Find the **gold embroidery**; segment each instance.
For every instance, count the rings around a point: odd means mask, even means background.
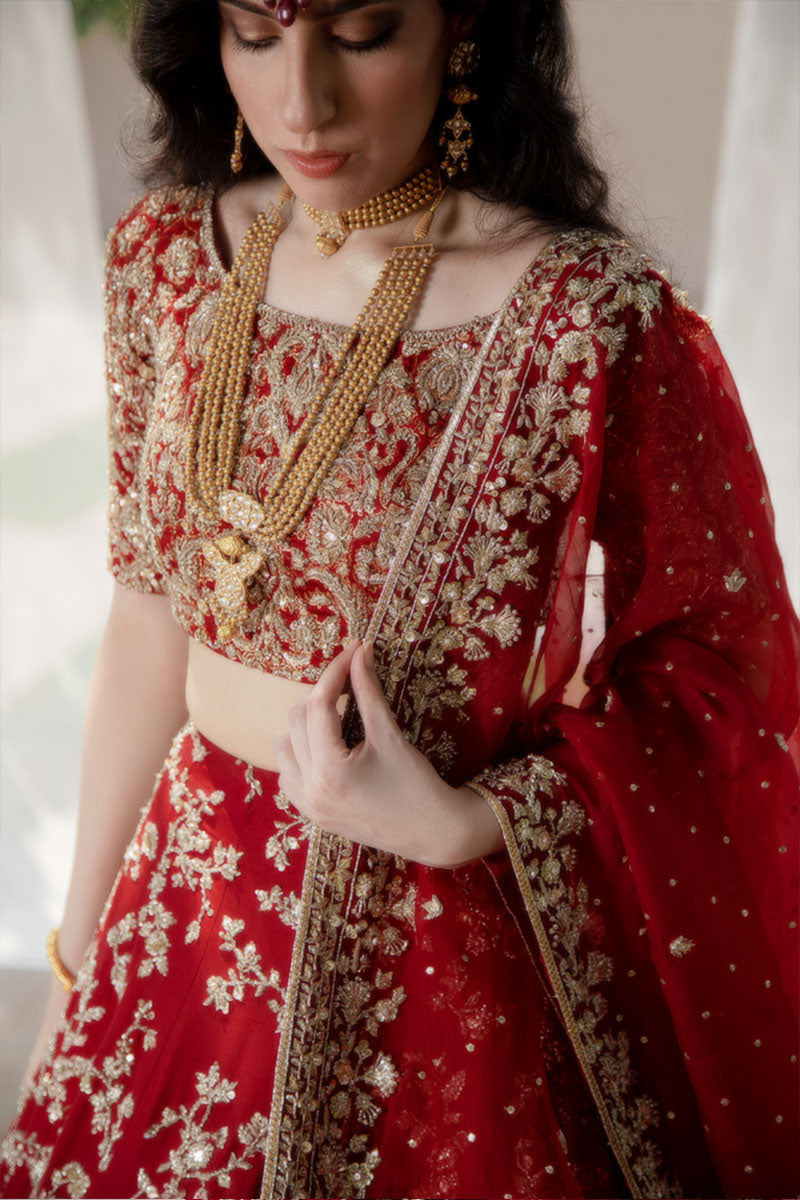
[[[56,1123],[64,1118],[68,1079],[77,1079],[82,1092],[92,1097],[91,1132],[99,1135],[97,1150],[99,1170],[105,1170],[110,1162],[114,1145],[123,1135],[124,1122],[133,1114],[133,1096],[121,1082],[131,1076],[137,1052],[154,1050],[157,1034],[151,1024],[155,1018],[152,1002],[139,999],[131,1022],[118,1038],[112,1053],[107,1054],[98,1062],[89,1057],[65,1053],[80,1039],[64,1036],[58,1053],[44,1068],[34,1082],[30,1093],[38,1103],[46,1106],[49,1119]],[[101,1020],[106,1010],[96,1006],[88,1011],[87,1020]],[[85,982],[89,994],[97,987],[94,979]]]
[[[587,437],[590,415],[583,411],[603,352],[609,364],[625,346],[626,330],[618,318],[632,305],[645,329],[661,302],[661,283],[644,275],[642,258],[628,247],[590,247],[578,237],[561,247],[561,265],[573,259],[586,275],[567,279],[560,295],[546,289],[522,298],[516,314],[522,327],[508,366],[502,366],[503,339],[489,352],[493,406],[481,385],[459,433],[470,455],[458,458],[459,440],[442,470],[436,503],[430,504],[404,553],[402,585],[385,598],[385,616],[374,632],[397,651],[379,664],[388,698],[415,744],[436,761],[435,697],[466,715],[472,698],[458,659],[491,652],[484,639],[497,631],[482,625],[481,593],[474,591],[479,562],[466,562],[464,547],[480,548],[480,568],[487,582],[494,570],[493,593],[487,583],[483,596],[497,604],[512,582],[523,578],[532,596],[523,618],[515,602],[497,607],[531,630],[543,623],[542,597],[538,595],[530,537],[535,526],[551,519],[556,502],[567,503],[580,484],[579,458],[571,452],[572,439]],[[599,988],[612,971],[609,956],[581,947],[579,934],[587,917],[588,892],[580,882],[567,889],[561,873],[570,864],[585,814],[575,802],[537,810],[537,790],[548,796],[554,781],[550,764],[535,756],[511,765],[507,779],[502,767],[485,774],[492,787],[520,789],[527,799],[513,829],[501,803],[478,783],[476,789],[489,798],[502,825],[520,887],[572,1039],[612,1146],[633,1195],[677,1195],[678,1184],[665,1180],[659,1151],[646,1132],[659,1117],[654,1104],[645,1097],[630,1098],[635,1083],[625,1034],[596,1032],[604,1007]],[[580,300],[575,331],[561,315],[568,297]],[[525,492],[525,508],[515,488],[503,505],[496,498],[508,494],[508,479]],[[561,385],[570,368],[571,373],[569,395]],[[526,386],[520,377],[521,370],[535,377]],[[548,939],[543,913],[553,920]],[[519,529],[513,524],[518,513],[525,513]]]
[[[183,510],[183,432],[196,393],[223,269],[214,246],[210,195],[200,190],[168,188],[149,197],[109,241],[107,333],[110,404],[112,568],[122,583],[145,590],[167,590],[176,620],[192,635],[247,665],[312,682],[348,636],[362,636],[415,495],[416,481],[425,474],[452,407],[468,375],[487,317],[451,330],[404,333],[297,536],[259,556],[228,545],[230,528],[204,521],[192,527]],[[263,496],[279,463],[280,451],[303,418],[320,377],[337,355],[347,331],[260,305],[257,316],[257,350],[251,365],[248,405],[235,486],[240,492]],[[216,576],[227,589],[226,612],[248,608],[242,628],[222,647],[201,615],[213,611],[209,586]]]
[[[210,1132],[208,1126],[213,1112],[218,1106],[231,1103],[236,1097],[236,1082],[223,1078],[218,1064],[213,1063],[207,1073],[197,1072],[195,1077],[197,1098],[191,1108],[182,1105],[176,1110],[165,1108],[160,1120],[145,1131],[144,1138],[151,1139],[175,1125],[181,1126],[179,1147],[170,1151],[168,1160],[156,1169],[156,1175],[163,1173],[169,1175],[166,1184],[151,1179],[143,1169],[139,1171],[137,1181],[137,1196],[185,1197],[187,1184],[192,1183],[191,1195],[199,1200],[208,1200],[208,1184],[213,1184],[215,1193],[221,1188],[229,1189],[233,1172],[249,1165],[258,1154],[266,1132],[267,1118],[258,1112],[245,1124],[238,1126],[237,1135],[242,1148],[238,1153],[232,1150],[222,1170],[217,1165],[205,1170],[229,1138],[228,1126],[222,1125]]]
[[[395,653],[378,662],[388,697],[409,738],[441,766],[453,762],[458,745],[434,725],[447,712],[465,716],[474,697],[464,663],[500,652],[542,621],[551,562],[542,562],[537,530],[564,513],[582,480],[577,442],[589,433],[589,382],[625,348],[621,311],[633,305],[644,328],[660,303],[660,284],[645,277],[637,252],[577,234],[561,239],[496,318],[460,398],[424,411],[451,413],[446,431],[439,426],[425,450],[402,450],[389,399],[403,412],[413,375],[395,360],[381,378],[369,409],[308,519],[308,546],[266,555],[251,624],[225,651],[240,661],[313,680],[315,656],[330,656],[341,643],[342,632],[383,634]],[[287,908],[298,929],[284,1013],[262,1195],[364,1195],[379,1159],[367,1135],[395,1071],[369,1031],[399,1012],[403,998],[382,964],[405,950],[409,886],[402,867],[290,820],[275,834],[270,849],[276,866],[308,839],[308,864],[301,899]],[[287,440],[330,348],[316,324],[263,307],[259,332],[274,348],[253,365],[254,445],[269,430],[279,446]],[[162,494],[182,488],[181,467],[162,452],[181,427],[214,304],[198,295],[179,298],[191,310],[185,334],[168,316],[159,331],[159,434],[148,433],[144,450],[145,472]],[[533,816],[527,812],[518,832],[531,863],[516,853],[521,885],[536,928],[545,928],[534,897],[559,909],[577,946],[583,891],[565,892],[560,854],[580,829],[582,810],[571,804]],[[614,1035],[599,1047],[610,1072],[592,1091],[634,1196],[641,1194],[629,1163],[638,1156],[637,1173],[662,1182],[645,1131],[654,1114],[643,1100],[632,1119],[623,1109],[631,1082],[624,1035]],[[598,1015],[586,980],[601,982],[611,967],[597,952],[560,981],[566,1013],[582,1002],[580,1023],[569,1026],[577,1050],[593,1037]],[[195,618],[202,549],[189,538],[180,548],[180,575],[171,597],[176,616],[187,629]],[[255,453],[243,459],[241,487],[260,494],[272,467]],[[162,513],[146,512],[141,522],[148,536],[182,520],[169,494]],[[355,1110],[365,1133],[344,1147],[337,1138],[338,1122]],[[433,387],[458,369],[451,346],[430,371]],[[352,581],[386,580],[375,610]],[[304,589],[308,582],[327,598],[328,612],[311,612]],[[395,473],[381,477],[375,447],[398,459]],[[543,934],[541,941],[556,980],[554,952]],[[291,384],[281,377],[283,361],[292,354]],[[364,535],[358,552],[346,559],[355,532]],[[567,275],[553,295],[555,266]],[[614,1092],[611,1115],[604,1088]]]
[[[542,801],[553,797],[553,785],[565,786],[566,781],[545,757],[530,755],[505,769],[486,771],[487,787],[477,777],[469,785],[487,800],[500,823],[520,890],[567,1028],[614,1153],[633,1197],[682,1195],[678,1183],[666,1179],[659,1149],[647,1136],[647,1130],[658,1123],[658,1108],[648,1097],[631,1095],[637,1081],[630,1063],[630,1047],[625,1032],[598,1034],[597,1028],[605,1014],[605,1003],[600,986],[613,975],[610,957],[581,945],[581,931],[587,923],[589,895],[584,884],[566,885],[562,869],[573,864],[576,852],[573,846],[586,820],[580,805],[568,799],[559,806],[542,807]],[[522,801],[512,800],[513,823],[496,793],[519,795]]]
[[[186,782],[188,772],[179,763],[180,739],[177,740],[165,767],[170,780],[170,794],[174,817],[163,833],[163,848],[158,857],[158,830],[150,821],[126,853],[126,869],[134,880],[138,877],[140,859],[143,854],[155,865],[148,883],[149,900],[134,915],[129,913],[106,933],[115,960],[111,979],[119,996],[127,985],[127,966],[131,959],[131,954],[119,955],[119,948],[137,936],[143,939],[146,953],[138,965],[137,976],[142,979],[154,971],[167,975],[170,944],[168,931],[175,923],[175,918],[160,898],[169,883],[173,885],[178,881],[189,890],[198,894],[200,903],[197,915],[186,927],[184,941],[188,944],[198,939],[203,919],[214,914],[209,895],[216,879],[231,880],[236,877],[241,853],[233,847],[212,842],[204,828],[204,821],[225,799],[223,792],[218,790],[204,796],[193,797]],[[261,787],[250,775],[251,796]]]
[[[67,1189],[66,1194],[70,1197],[82,1197],[86,1195],[91,1182],[89,1176],[79,1163],[72,1162],[53,1172],[51,1187],[55,1191],[63,1187]]]
[[[241,948],[237,943],[237,937],[245,928],[245,921],[224,916],[219,936],[222,950],[233,953],[236,964],[229,969],[227,977],[211,976],[206,980],[207,994],[204,1004],[213,1004],[217,1010],[227,1014],[232,1001],[243,1001],[247,987],[252,988],[256,996],[260,996],[268,989],[274,989],[284,999],[285,995],[277,969],[273,967],[265,975],[260,956],[253,941]],[[276,999],[271,998],[266,1001],[268,1007],[279,1017],[282,1005]]]
[[[672,940],[669,945],[670,953],[675,957],[679,958],[684,957],[691,952],[695,945],[694,940],[684,935],[680,935]]]

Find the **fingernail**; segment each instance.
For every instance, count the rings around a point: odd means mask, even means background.
[[[373,668],[374,664],[374,643],[370,641],[363,644],[364,650],[364,659],[366,664],[369,668]]]

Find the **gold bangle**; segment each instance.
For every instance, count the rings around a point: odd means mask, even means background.
[[[68,992],[72,990],[75,982],[75,977],[64,964],[58,952],[57,941],[59,929],[55,928],[48,934],[46,945],[47,957],[54,974],[61,984],[64,990]]]

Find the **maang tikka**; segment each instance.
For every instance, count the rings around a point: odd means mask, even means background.
[[[469,164],[468,152],[474,143],[471,124],[464,116],[461,106],[478,99],[478,93],[462,82],[456,82],[454,86],[445,89],[445,96],[457,106],[455,114],[445,122],[438,143],[447,147],[441,166],[442,171],[451,179],[460,171],[467,172]],[[448,58],[447,73],[458,81],[474,72],[479,60],[479,48],[475,42],[462,40],[454,46]]]

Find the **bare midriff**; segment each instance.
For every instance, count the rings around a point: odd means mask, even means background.
[[[232,661],[190,637],[187,672],[186,701],[189,714],[197,729],[206,737],[227,752],[262,769],[278,771],[273,744],[289,728],[289,710],[306,697],[313,685],[265,673]]]

